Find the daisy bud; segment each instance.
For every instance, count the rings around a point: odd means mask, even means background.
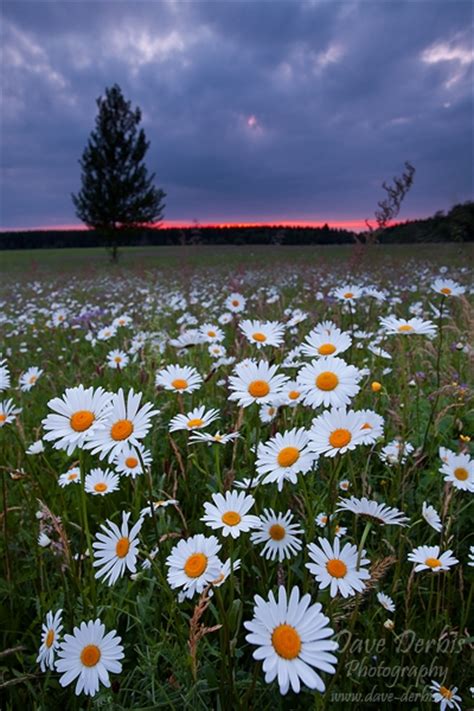
[[[373,381],[371,384],[371,388],[374,393],[375,393],[379,392],[382,388],[382,384],[376,381]]]
[[[392,620],[388,619],[384,622],[384,627],[389,630],[392,631],[394,628],[394,623]]]

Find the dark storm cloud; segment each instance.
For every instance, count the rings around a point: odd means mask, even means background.
[[[405,158],[417,166],[415,186],[406,201],[403,216],[425,215],[472,196],[472,7],[470,2],[268,2],[44,2],[39,0],[3,3],[2,195],[1,226],[66,225],[75,221],[70,195],[79,185],[78,161],[95,117],[95,99],[116,80],[128,98],[142,108],[145,128],[152,145],[147,162],[168,194],[166,218],[183,220],[360,219],[371,215],[381,194],[380,183],[401,171]]]

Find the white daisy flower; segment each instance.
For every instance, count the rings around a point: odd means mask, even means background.
[[[401,335],[426,335],[433,338],[436,334],[437,326],[430,321],[423,321],[422,319],[414,317],[408,320],[401,318],[397,318],[393,316],[380,318],[380,322],[383,328],[388,335],[400,334]]]
[[[114,465],[119,473],[133,478],[134,479],[139,475],[143,474],[143,468],[139,457],[137,451],[140,453],[141,459],[146,468],[152,464],[152,457],[150,452],[143,447],[140,443],[137,447],[126,447],[114,458]]]
[[[85,491],[94,495],[105,495],[111,493],[119,488],[119,475],[116,473],[108,469],[104,471],[100,468],[94,468],[85,478]]]
[[[6,424],[10,424],[14,421],[16,416],[21,413],[22,410],[14,405],[13,401],[10,397],[8,400],[0,401],[0,427],[2,427]]]
[[[349,491],[349,490],[351,486],[350,481],[346,479],[344,479],[339,482],[338,487],[341,490],[345,492]]]
[[[200,329],[203,336],[206,341],[210,343],[220,342],[224,340],[225,336],[224,332],[219,327],[214,325],[210,323],[206,323]]]
[[[320,589],[330,588],[330,596],[335,597],[339,592],[344,598],[354,595],[358,592],[362,592],[365,588],[365,580],[370,580],[370,573],[363,567],[371,562],[365,558],[365,549],[363,551],[358,565],[358,547],[347,542],[341,550],[339,538],[335,538],[332,546],[326,538],[318,538],[319,547],[312,543],[307,546],[309,555],[313,563],[307,563],[306,566],[319,584]]]
[[[448,688],[433,680],[432,680],[429,688],[432,690],[432,697],[434,702],[439,703],[440,707],[440,711],[444,711],[447,709],[456,709],[456,711],[461,711],[461,707],[459,703],[463,699],[457,693],[457,687]]]
[[[262,484],[277,482],[279,491],[281,491],[285,480],[295,484],[299,473],[306,474],[314,465],[316,457],[308,446],[309,438],[308,432],[303,428],[295,428],[282,434],[278,433],[265,443],[259,443],[257,450],[257,456],[256,467],[258,474],[263,476]]]
[[[429,506],[425,500],[422,505],[422,515],[425,521],[437,532],[441,532],[443,528],[440,517],[438,513],[433,506],[430,505]]]
[[[60,474],[58,481],[59,485],[63,488],[72,483],[79,483],[81,478],[80,469],[79,467],[71,467],[67,472]]]
[[[376,356],[387,360],[392,359],[392,358],[391,354],[386,351],[379,346],[374,344],[375,345],[369,344],[368,346],[368,350]]]
[[[363,289],[359,287],[352,285],[347,285],[333,290],[332,295],[336,299],[351,303],[363,296]]]
[[[11,381],[11,377],[7,366],[5,365],[6,361],[4,359],[0,361],[0,392],[6,390],[10,387]]]
[[[312,452],[330,457],[344,453],[363,443],[365,434],[363,427],[365,420],[359,412],[351,410],[347,411],[342,408],[324,412],[313,420],[309,435],[309,447]]]
[[[252,543],[257,544],[263,543],[265,544],[261,554],[265,559],[274,560],[277,558],[279,562],[295,556],[302,548],[302,544],[298,535],[305,533],[298,524],[292,523],[294,516],[289,510],[285,514],[279,513],[275,513],[273,509],[264,509],[263,514],[257,518],[257,522],[254,527],[258,529],[258,532],[252,533],[250,539]]]
[[[286,383],[282,389],[278,399],[281,405],[285,405],[293,408],[302,402],[303,396],[303,392],[300,386],[295,379]]]
[[[108,326],[99,330],[97,334],[97,340],[101,341],[105,341],[108,340],[116,335],[116,328],[113,326]]]
[[[124,655],[120,637],[113,630],[105,635],[105,626],[97,619],[94,621],[82,622],[80,627],[74,627],[72,635],[66,634],[58,652],[59,658],[56,662],[56,670],[62,675],[59,680],[61,686],[65,687],[77,678],[75,690],[76,696],[82,692],[92,697],[99,691],[99,680],[105,687],[110,688],[109,672],[118,673],[122,672],[122,665],[119,660],[123,659]]]
[[[378,602],[388,611],[394,613],[396,608],[393,599],[389,596],[381,592],[377,592],[377,598]]]
[[[196,408],[184,415],[180,413],[172,418],[169,424],[169,430],[170,432],[182,430],[190,431],[197,430],[207,427],[212,422],[219,417],[219,411],[215,409],[206,410],[204,405]]]
[[[86,440],[97,428],[101,426],[111,405],[111,394],[100,387],[95,390],[92,386],[86,389],[82,384],[73,388],[67,388],[61,398],[56,397],[48,402],[48,407],[53,410],[53,414],[48,414],[42,423],[46,433],[43,438],[47,441],[54,441],[55,449],[64,449],[70,456],[76,447],[82,448]]]
[[[440,555],[440,546],[431,546],[421,545],[408,554],[408,560],[412,562],[416,563],[414,570],[418,572],[425,570],[432,570],[432,572],[446,571],[452,566],[460,562],[456,558],[452,556],[452,551],[448,550]]]
[[[255,596],[254,618],[243,623],[248,632],[245,641],[258,647],[253,654],[254,659],[263,661],[263,669],[266,683],[270,683],[277,678],[281,695],[285,695],[290,687],[296,693],[300,693],[301,681],[309,688],[323,693],[326,687],[324,681],[315,669],[334,674],[337,660],[333,653],[338,647],[338,643],[328,638],[333,635],[333,630],[328,626],[329,620],[322,612],[321,603],[311,604],[310,594],[303,595],[300,599],[300,591],[295,585],[292,589],[288,600],[284,586],[279,586],[277,600],[270,590],[267,602],[260,595]]]
[[[31,455],[37,455],[42,453],[46,450],[43,443],[44,442],[40,439],[31,444],[26,450],[26,454]]]
[[[222,571],[222,563],[216,554],[221,550],[221,545],[215,536],[206,537],[202,534],[197,534],[185,540],[181,540],[172,550],[166,561],[168,567],[167,580],[172,588],[182,588],[183,598],[192,598],[195,593],[199,594],[209,585],[218,579]]]
[[[19,385],[22,392],[27,392],[31,390],[36,384],[38,379],[42,374],[43,370],[38,368],[34,366],[29,368],[20,376],[19,381]]]
[[[155,514],[159,509],[164,509],[172,505],[178,505],[178,500],[169,498],[171,499],[157,500],[152,502],[148,501],[147,506],[141,509],[140,513],[140,517],[152,516],[152,507]]]
[[[318,324],[306,337],[301,349],[303,354],[313,358],[338,355],[344,352],[350,348],[352,341],[351,337],[346,333],[342,332],[336,325],[331,322],[323,322],[322,324]]]
[[[371,410],[358,410],[358,412],[364,417],[364,423],[362,426],[364,436],[363,437],[362,444],[367,445],[374,443],[384,435],[384,418],[380,415]]]
[[[59,647],[59,638],[63,629],[62,620],[62,609],[59,609],[53,616],[53,612],[49,611],[46,616],[46,620],[42,627],[41,643],[36,661],[40,666],[42,673],[47,669],[54,670],[54,664],[55,654]]]
[[[342,407],[348,405],[353,397],[359,392],[360,388],[358,384],[362,376],[361,371],[354,366],[346,364],[343,359],[336,357],[322,357],[304,366],[297,375],[297,381],[304,392],[303,397],[303,403],[316,409],[322,405],[326,407]]]
[[[349,511],[355,514],[369,519],[381,525],[393,525],[406,526],[409,521],[405,514],[396,508],[389,507],[385,504],[380,504],[376,501],[367,499],[365,496],[360,499],[354,496],[347,499],[339,499],[336,512]]]
[[[273,421],[277,417],[279,408],[277,402],[271,403],[265,405],[261,405],[259,409],[259,418],[262,423],[267,424]]]
[[[223,445],[235,440],[240,436],[239,432],[235,432],[220,434],[222,433],[218,432],[213,435],[209,433],[203,432],[198,431],[189,437],[189,442],[192,443],[202,442],[206,442],[209,446],[215,443]]]
[[[162,387],[167,390],[181,393],[185,392],[189,393],[199,389],[203,381],[202,377],[194,367],[188,366],[170,365],[156,373],[155,383],[157,387]]]
[[[40,532],[38,536],[37,542],[40,547],[45,548],[49,546],[52,542],[52,541],[46,533],[42,532]]]
[[[408,457],[414,450],[414,446],[410,443],[394,439],[387,445],[382,448],[379,453],[379,458],[384,462],[390,465],[403,464],[405,463]]]
[[[270,366],[267,362],[263,361],[258,362],[247,360],[238,364],[235,368],[235,375],[229,376],[229,387],[232,392],[229,396],[229,400],[237,400],[240,407],[247,407],[256,402],[261,405],[271,403],[280,393],[282,388],[287,380],[286,376],[278,374],[278,366],[274,365]]]
[[[225,357],[226,353],[226,349],[221,345],[217,343],[212,343],[208,348],[208,352],[211,357],[217,359],[221,359]],[[217,363],[216,366],[214,367],[217,367]]]
[[[245,309],[246,301],[245,297],[237,292],[232,292],[227,298],[225,302],[225,306],[230,312],[235,313],[240,313]]]
[[[272,346],[277,347],[282,344],[284,336],[284,325],[278,322],[262,322],[254,320],[244,320],[238,325],[249,342],[254,344],[259,349],[265,346]]]
[[[473,544],[470,548],[468,556],[468,561],[467,565],[470,567],[474,567],[474,546]]]
[[[114,522],[107,520],[105,524],[101,524],[102,532],[98,532],[92,546],[95,552],[93,566],[98,568],[95,574],[96,579],[102,578],[110,587],[122,576],[127,568],[132,574],[136,572],[137,551],[139,543],[138,534],[144,521],[141,517],[129,531],[128,521],[131,513],[122,512],[122,523],[120,529]]]
[[[228,491],[223,496],[220,492],[212,495],[213,504],[207,502],[204,504],[205,514],[201,519],[208,526],[214,530],[220,529],[224,537],[230,536],[235,539],[243,532],[247,532],[256,526],[258,522],[257,516],[247,514],[255,502],[253,497],[242,492]]]
[[[444,475],[444,481],[451,482],[455,488],[466,491],[474,492],[474,459],[471,459],[467,453],[456,454],[449,450],[444,450],[445,457],[445,461],[439,471]]]
[[[129,357],[125,351],[119,350],[111,350],[107,355],[107,364],[109,368],[116,369],[122,369],[128,365],[129,361]]]
[[[315,521],[315,523],[319,526],[317,527],[325,528],[329,521],[329,517],[326,513],[322,512],[316,516]]]
[[[115,328],[124,327],[129,326],[132,322],[132,318],[129,316],[125,314],[122,315],[117,317],[113,320],[112,325]]]
[[[146,436],[151,427],[151,418],[160,412],[153,408],[153,404],[147,403],[140,407],[142,393],[134,393],[133,389],[129,390],[126,401],[121,387],[117,394],[112,395],[111,406],[101,424],[100,429],[95,430],[88,438],[85,444],[86,448],[92,450],[92,454],[99,454],[100,460],[107,456],[110,463],[124,450],[128,447],[133,446],[137,447],[142,439]]]
[[[437,278],[433,283],[431,288],[436,292],[445,296],[459,296],[465,293],[465,287],[450,279]]]

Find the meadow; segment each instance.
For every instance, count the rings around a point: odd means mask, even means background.
[[[109,264],[106,253],[98,249],[13,251],[0,252],[0,467],[2,487],[0,688],[5,709],[260,709],[464,709],[472,706],[470,669],[473,637],[469,628],[474,584],[471,495],[474,491],[472,359],[472,248],[466,244],[366,247],[201,247],[123,248],[118,266]]]

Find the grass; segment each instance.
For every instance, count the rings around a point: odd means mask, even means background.
[[[467,296],[445,298],[430,288],[441,267],[461,283],[469,285],[468,250],[447,245],[375,247],[361,256],[351,248],[221,247],[124,249],[119,266],[110,265],[103,250],[50,250],[2,253],[3,353],[11,379],[0,400],[11,398],[21,412],[0,429],[0,472],[2,477],[0,619],[2,634],[0,678],[4,709],[71,709],[277,709],[432,708],[430,684],[433,679],[469,699],[469,615],[474,579],[468,563],[472,516],[470,493],[444,481],[439,448],[468,453],[473,417],[469,342],[474,321]],[[268,359],[294,380],[303,366],[284,362],[317,323],[332,319],[353,341],[340,357],[360,370],[359,388],[349,407],[381,414],[385,430],[376,442],[331,458],[324,456],[293,483],[262,483],[246,487],[255,500],[250,513],[261,516],[266,508],[291,515],[300,529],[301,549],[281,563],[265,559],[247,531],[234,540],[203,523],[204,505],[245,478],[256,479],[256,446],[294,428],[311,429],[313,419],[327,408],[280,405],[268,419],[256,404],[244,409],[228,398],[234,366],[245,358]],[[80,482],[61,487],[57,478],[77,466],[83,479],[93,468],[116,468],[89,451],[77,449],[69,455],[43,439],[48,402],[79,383],[113,392],[134,390],[160,410],[143,442],[153,461],[145,475],[120,477],[118,490],[101,497],[85,493]],[[339,644],[334,675],[322,670],[325,693],[307,689],[281,696],[277,681],[267,684],[243,623],[254,616],[254,594],[267,599],[282,583],[289,592],[294,585],[320,603]],[[46,612],[61,609],[66,634],[83,621],[100,618],[108,630],[116,630],[124,647],[123,669],[91,699],[74,693],[74,683],[63,688],[55,669],[42,673],[36,661]],[[178,542],[200,533],[219,539],[221,560],[242,561],[221,586],[182,602],[168,580],[167,558]],[[127,571],[112,587],[95,577],[88,550],[106,519],[120,523],[122,511],[135,523],[151,495],[155,501],[175,498],[179,504],[160,508],[141,525],[136,576]],[[362,591],[345,599],[322,588],[307,567],[310,545],[322,536],[334,543],[338,525],[347,529],[340,540],[366,550],[368,578]],[[379,525],[345,511],[320,528],[315,517],[334,512],[338,498],[366,497],[402,511],[409,519],[406,526]],[[228,444],[191,443],[188,431],[169,431],[172,418],[200,405],[219,410],[219,418],[202,431],[239,432],[239,439]],[[208,322],[224,331],[223,345],[234,362],[216,364],[205,343],[179,349],[169,339]],[[194,393],[179,395],[155,386],[156,372],[173,363],[195,367],[204,381]],[[242,334],[239,324],[244,317],[288,323],[282,346],[258,349]],[[440,553],[451,549],[458,562],[445,572],[414,571],[406,556],[421,545],[439,546]],[[385,334],[379,323],[382,316],[411,317],[414,313],[436,325],[435,336]],[[385,290],[385,301],[363,296],[351,305],[328,297],[332,289],[355,283]],[[244,313],[219,324],[226,298],[234,290],[248,298]],[[404,460],[383,461],[383,448],[393,440],[413,446]],[[421,515],[424,500],[435,507],[442,520],[443,532],[436,532]],[[96,337],[122,313],[133,319],[106,341]],[[43,371],[29,392],[18,388],[19,377],[34,365]],[[106,365],[111,349],[126,351],[131,361],[121,370]],[[377,601],[377,591],[391,596],[397,608],[392,614]],[[25,450],[42,437],[45,449],[35,456]],[[385,360],[369,348],[377,342],[391,357]],[[45,548],[37,544],[40,531],[51,539]]]

